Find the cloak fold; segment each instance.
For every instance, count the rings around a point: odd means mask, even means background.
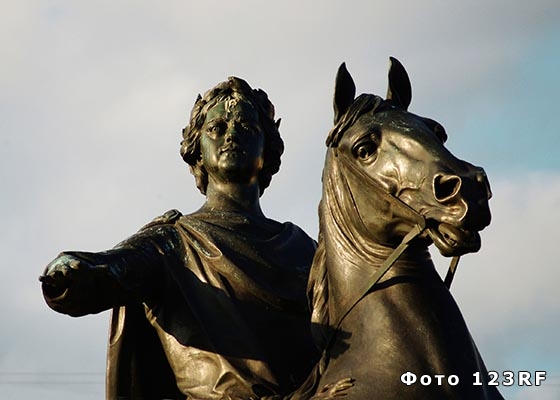
[[[310,319],[305,292],[309,269],[315,249],[315,242],[296,226],[290,223],[278,224],[282,231],[272,233],[243,218],[239,220],[206,214],[193,214],[150,224],[138,233],[117,246],[113,251],[137,249],[154,257],[148,269],[164,276],[160,293],[149,297],[143,303],[131,302],[113,309],[108,346],[106,392],[107,400],[142,399],[254,399],[294,391],[306,377],[317,359],[310,332]],[[134,269],[134,265],[127,265],[126,270]]]

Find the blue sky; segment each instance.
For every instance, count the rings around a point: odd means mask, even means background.
[[[560,136],[554,120],[558,105],[556,99],[560,90],[560,81],[556,76],[560,68],[560,53],[555,49],[560,41],[560,27],[551,27],[534,39],[530,46],[523,51],[517,64],[503,66],[503,71],[495,71],[488,77],[487,86],[471,99],[470,111],[463,128],[457,132],[456,147],[467,151],[474,155],[478,152],[488,169],[495,170],[499,176],[508,176],[526,171],[559,171],[560,163],[556,145],[560,145]]]
[[[4,255],[0,285],[0,312],[4,318],[0,332],[0,398],[5,399],[77,399],[102,399],[108,313],[74,320],[50,311],[42,301],[37,276],[57,252],[70,249],[96,251],[109,248],[170,208],[193,211],[204,201],[178,154],[180,134],[197,94],[234,74],[267,91],[282,119],[281,131],[286,147],[282,168],[261,200],[269,218],[294,221],[315,237],[325,137],[332,123],[332,93],[337,66],[345,60],[360,92],[386,93],[388,56],[398,57],[408,70],[414,90],[411,111],[440,121],[449,133],[448,146],[455,154],[486,169],[494,192],[492,225],[484,232],[481,252],[463,258],[452,290],[489,369],[500,371],[547,370],[549,378],[540,388],[500,388],[509,399],[559,399],[560,393],[560,348],[556,338],[560,329],[556,240],[560,217],[560,168],[557,109],[560,86],[560,6],[557,1],[511,2],[503,0],[462,2],[431,0],[416,4],[400,1],[319,2],[287,0],[273,4],[256,1],[110,1],[82,2],[25,0],[5,3],[0,18],[0,160],[2,239]],[[434,255],[441,271],[449,261]]]

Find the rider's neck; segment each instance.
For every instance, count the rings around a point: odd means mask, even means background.
[[[210,180],[206,192],[207,200],[203,208],[210,211],[223,211],[253,216],[260,216],[264,217],[259,200],[260,194],[257,182],[245,183],[225,182],[217,182]]]

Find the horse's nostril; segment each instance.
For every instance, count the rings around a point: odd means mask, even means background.
[[[456,196],[459,192],[462,183],[461,178],[455,175],[444,175],[438,174],[434,179],[434,194],[437,201],[442,202],[451,199]]]

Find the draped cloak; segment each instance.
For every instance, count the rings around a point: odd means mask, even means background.
[[[306,377],[317,359],[309,327],[310,318],[305,293],[308,275],[315,249],[315,242],[296,226],[290,223],[280,224],[254,220],[238,214],[219,212],[206,213],[200,212],[183,216],[173,210],[156,220],[111,250],[99,253],[65,252],[58,257],[76,257],[94,266],[91,270],[76,274],[75,282],[61,295],[52,296],[44,289],[46,301],[56,311],[78,316],[113,308],[107,359],[107,399],[255,399],[294,390]]]

